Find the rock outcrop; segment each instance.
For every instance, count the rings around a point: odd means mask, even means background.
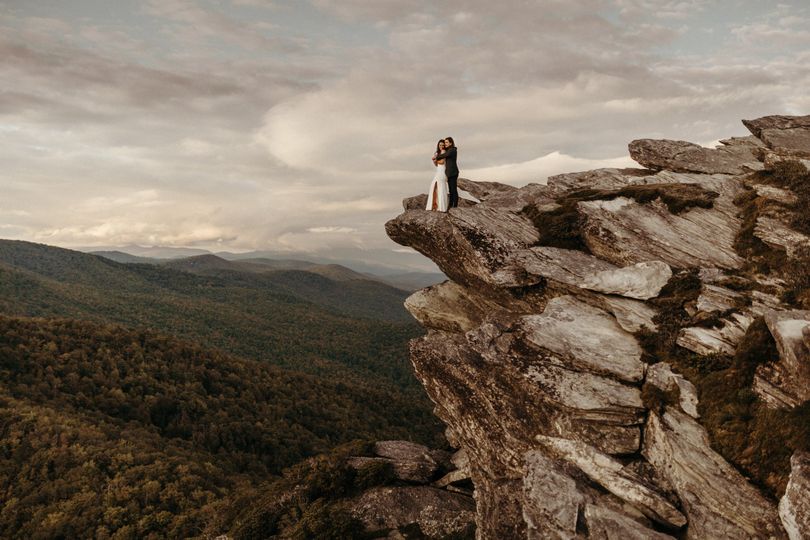
[[[807,540],[810,536],[810,452],[798,452],[791,457],[791,475],[786,491],[779,504],[779,513],[790,540]]]
[[[646,169],[606,169],[560,175],[520,188],[492,182],[459,181],[478,202],[446,213],[426,212],[405,200],[405,212],[385,225],[390,238],[431,258],[451,280],[414,293],[405,305],[429,332],[411,342],[411,358],[416,374],[435,404],[435,412],[448,426],[449,441],[464,455],[464,466],[452,478],[470,477],[474,490],[478,539],[605,538],[773,539],[810,537],[807,521],[807,454],[797,453],[788,489],[778,509],[772,492],[763,492],[714,448],[704,425],[698,387],[676,363],[661,362],[651,344],[657,339],[686,359],[707,356],[709,369],[720,369],[751,345],[748,336],[756,318],[764,316],[780,359],[760,365],[753,385],[768,407],[795,407],[810,399],[810,317],[779,299],[790,277],[755,265],[741,246],[758,242],[790,262],[801,252],[775,240],[778,227],[791,228],[789,212],[769,214],[774,223],[754,223],[738,204],[747,197],[771,198],[787,208],[798,200],[789,187],[772,185],[761,178],[765,158],[783,160],[810,157],[810,117],[768,117],[746,123],[754,136],[726,139],[714,150],[679,141],[634,140],[630,153]]]
[[[351,514],[362,523],[368,534],[381,533],[390,538],[405,538],[408,531],[419,531],[419,538],[440,539],[451,537],[468,537],[473,530],[474,504],[470,497],[429,486],[402,486],[398,487],[377,487],[368,490],[351,502]],[[392,536],[390,531],[395,531],[400,536]]]
[[[372,487],[343,503],[346,511],[363,525],[364,533],[370,536],[381,534],[396,538],[407,538],[409,534],[428,539],[460,538],[472,538],[474,531],[475,505],[470,493],[463,487],[470,477],[464,458],[441,450],[430,449],[422,445],[406,441],[376,441],[371,450],[372,456],[349,456],[345,463],[360,475],[389,466],[394,479],[385,484]]]
[[[810,349],[807,338],[810,333],[810,311],[803,310],[779,311],[771,310],[765,316],[765,321],[776,342],[780,357],[778,362],[763,364],[757,370],[755,381],[755,389],[762,398],[773,405],[781,407],[794,407],[810,399]]]
[[[661,472],[670,484],[674,487],[688,520],[687,538],[701,539],[708,538],[726,539],[751,538],[784,538],[785,534],[781,524],[774,504],[767,500],[718,454],[712,450],[706,432],[694,419],[679,411],[668,408],[663,415],[651,413],[646,426],[643,455],[656,470]]]
[[[784,116],[774,115],[752,120],[743,120],[743,123],[755,137],[759,139],[770,149],[782,156],[801,158],[806,159],[810,158],[810,116]]]
[[[715,149],[706,148],[689,142],[683,141],[641,139],[633,141],[629,144],[629,151],[632,158],[642,165],[654,170],[668,170],[676,172],[692,172],[710,174],[739,174],[754,170],[761,170],[763,166],[758,160],[755,153],[756,145],[741,144],[723,145]]]

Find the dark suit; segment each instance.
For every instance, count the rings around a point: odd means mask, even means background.
[[[449,207],[458,207],[458,201],[459,199],[457,187],[457,182],[459,174],[459,170],[457,164],[457,148],[454,146],[442,153],[436,156],[436,160],[445,160],[445,168],[448,181],[449,195]]]

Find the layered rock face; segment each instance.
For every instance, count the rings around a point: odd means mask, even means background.
[[[472,537],[473,523],[473,505],[469,492],[463,485],[469,477],[466,459],[462,450],[451,456],[442,451],[429,449],[421,445],[405,441],[379,441],[373,446],[374,457],[350,457],[347,463],[360,473],[377,465],[390,465],[398,485],[387,485],[370,488],[348,502],[349,513],[363,524],[364,532],[370,537],[408,538],[405,534],[414,534],[423,539],[441,539],[451,537],[463,539]],[[437,474],[442,471],[449,471],[437,479]]]
[[[645,354],[639,336],[660,331],[658,322],[666,319],[654,301],[673,280],[696,275],[701,293],[686,309],[693,320],[713,322],[674,329],[678,346],[697,355],[734,354],[752,321],[763,316],[777,344],[781,358],[758,369],[754,387],[766,404],[791,409],[810,398],[810,313],[784,304],[778,294],[785,281],[751,270],[748,260],[736,248],[744,226],[761,242],[777,227],[799,244],[810,239],[792,228],[789,211],[766,216],[777,224],[746,224],[735,201],[753,190],[790,200],[790,190],[758,185],[755,173],[764,163],[810,157],[810,117],[769,117],[745,122],[753,136],[725,140],[719,149],[708,149],[680,141],[639,140],[630,144],[631,155],[648,169],[606,169],[561,175],[519,189],[495,183],[460,180],[460,186],[480,201],[445,213],[427,212],[405,200],[405,212],[385,225],[390,238],[431,258],[451,280],[417,292],[405,304],[429,332],[411,343],[411,362],[447,428],[448,441],[465,452],[475,490],[477,535],[480,539],[555,538],[672,538],[717,539],[807,537],[806,453],[794,459],[797,478],[792,479],[781,510],[712,448],[699,416],[697,390],[686,377]],[[787,262],[794,253],[782,246]],[[743,280],[752,287],[730,287]]]

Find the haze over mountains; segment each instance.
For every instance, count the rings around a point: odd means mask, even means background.
[[[78,250],[98,255],[123,263],[138,263],[165,264],[171,260],[208,256],[214,256],[221,260],[215,263],[213,259],[201,259],[207,266],[218,264],[224,269],[261,272],[271,269],[280,270],[305,270],[325,275],[343,281],[355,279],[374,279],[404,290],[413,291],[442,281],[447,278],[431,263],[427,266],[418,254],[407,252],[397,253],[393,256],[387,250],[336,250],[328,256],[304,252],[258,251],[240,253],[224,252],[213,253],[204,249],[130,245],[120,247],[82,248]],[[224,261],[246,264],[228,267]]]

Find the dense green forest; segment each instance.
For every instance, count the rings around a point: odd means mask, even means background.
[[[214,514],[211,506],[227,495],[232,497],[274,477],[283,467],[352,439],[404,438],[435,444],[439,426],[422,404],[373,386],[356,387],[347,382],[294,372],[258,361],[242,359],[151,331],[63,319],[0,317],[0,476],[3,498],[0,514],[0,538],[134,538],[198,536]]]
[[[123,264],[102,257],[28,242],[0,240],[0,538],[172,538],[200,536],[225,500],[254,493],[257,485],[271,483],[283,468],[351,440],[408,439],[435,446],[442,444],[441,427],[408,362],[406,342],[422,331],[401,306],[407,293],[375,281],[340,280],[302,270],[244,271],[220,263],[181,270],[155,264]]]
[[[202,275],[146,264],[122,264],[97,256],[29,242],[0,240],[0,313],[22,316],[63,317],[118,323],[134,327],[149,327],[243,356],[319,375],[392,386],[392,391],[413,390],[415,400],[424,393],[412,374],[404,344],[422,331],[401,306],[408,293],[374,282],[342,283],[317,275],[299,271],[260,274],[226,271],[213,275]],[[358,304],[376,317],[357,315]]]

